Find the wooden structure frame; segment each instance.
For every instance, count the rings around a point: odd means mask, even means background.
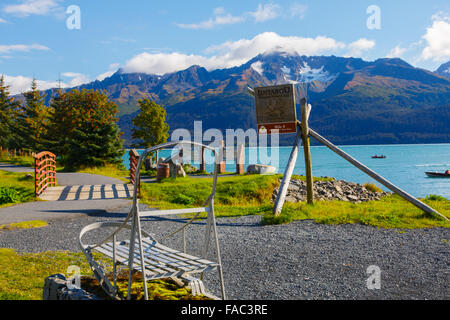
[[[44,151],[37,154],[32,154],[35,161],[34,170],[35,168],[35,195],[36,197],[40,195],[44,192],[47,187],[52,186],[56,186],[57,182],[56,177],[56,156],[52,153],[48,151]]]
[[[305,159],[305,164],[307,188],[307,202],[313,204],[313,183],[311,157],[309,147],[309,136],[311,136],[357,168],[409,202],[423,211],[432,215],[438,216],[444,220],[449,221],[447,217],[427,205],[393,184],[389,181],[349,155],[326,139],[309,127],[308,121],[311,110],[311,105],[307,104],[305,97],[301,101],[301,122],[297,120],[297,135],[292,148],[290,156],[279,190],[275,203],[273,211],[273,215],[279,215],[283,207],[287,191],[297,158],[301,140],[303,143]],[[255,91],[249,87],[247,89],[250,94],[255,96]]]
[[[220,162],[223,156],[223,149],[217,151],[213,148],[189,141],[179,141],[166,143],[145,150],[139,158],[134,184],[133,200],[130,212],[123,222],[100,222],[88,225],[82,229],[79,235],[79,246],[86,257],[95,276],[107,294],[117,300],[116,269],[117,264],[128,264],[129,273],[127,298],[131,299],[132,274],[134,270],[142,273],[145,299],[148,300],[147,281],[160,278],[177,277],[189,284],[193,294],[204,294],[214,297],[206,292],[202,282],[203,274],[208,271],[217,270],[219,275],[222,299],[226,299],[223,277],[220,251],[214,211],[214,200]],[[140,211],[138,204],[138,187],[140,179],[140,168],[145,158],[151,153],[161,149],[173,147],[181,147],[186,144],[200,146],[213,152],[215,157],[215,168],[211,193],[201,207],[180,209]],[[183,251],[176,250],[163,245],[148,233],[141,229],[141,218],[180,214],[192,214],[196,214],[179,228],[161,239],[166,239],[182,231],[183,245]],[[197,257],[186,253],[186,227],[194,221],[202,212],[206,212],[207,216],[202,257]],[[100,243],[89,245],[83,243],[82,238],[86,233],[104,227],[113,227],[117,228],[113,233]],[[95,260],[92,255],[93,250],[99,252],[113,260],[113,283],[107,278],[104,270]],[[211,239],[211,231],[215,245],[217,262],[207,260],[207,254],[209,250]],[[130,239],[125,241],[117,241],[116,236],[123,229],[130,230]],[[201,274],[201,279],[193,277],[197,274]]]

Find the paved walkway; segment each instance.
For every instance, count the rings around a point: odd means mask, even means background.
[[[88,215],[96,215],[111,212],[117,212],[118,209],[130,206],[130,201],[133,191],[133,186],[125,183],[119,179],[99,175],[84,173],[57,173],[57,178],[58,186],[47,188],[39,198],[46,201],[39,201],[20,204],[4,208],[0,208],[0,224],[5,224],[24,221],[37,220],[43,220],[47,221],[64,218],[70,218]],[[0,170],[12,172],[34,172],[33,168],[23,167],[4,163],[0,163]]]
[[[26,172],[26,173],[30,172],[34,173],[34,168],[25,167],[7,163],[0,163],[0,170],[11,172]]]

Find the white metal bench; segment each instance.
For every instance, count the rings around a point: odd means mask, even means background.
[[[225,293],[220,252],[214,212],[214,200],[218,174],[218,165],[223,154],[223,150],[217,151],[210,147],[190,141],[181,141],[162,144],[145,150],[139,158],[134,185],[133,200],[130,212],[123,222],[101,222],[90,224],[82,229],[79,236],[79,245],[87,259],[95,276],[104,290],[110,297],[118,299],[117,290],[117,264],[128,265],[129,272],[128,285],[128,299],[130,299],[133,270],[141,272],[143,278],[144,294],[145,299],[148,300],[147,284],[148,280],[163,278],[176,277],[189,284],[193,295],[205,294],[211,296],[205,289],[202,281],[204,272],[217,270],[220,278],[222,299],[225,299]],[[145,158],[151,153],[161,149],[174,147],[185,145],[202,147],[214,153],[215,159],[215,167],[212,186],[212,192],[201,207],[181,209],[140,211],[138,204],[138,188],[140,177],[140,168]],[[160,243],[153,236],[141,229],[141,223],[140,218],[145,217],[192,213],[196,214],[182,226],[162,239],[166,239],[182,231],[183,243],[183,251],[172,249]],[[203,212],[207,213],[203,251],[203,257],[197,257],[186,253],[186,227],[190,224]],[[83,244],[82,239],[85,234],[100,228],[112,227],[117,229],[103,241],[93,245]],[[107,277],[105,271],[95,259],[92,254],[93,250],[113,259],[113,284]],[[211,240],[211,232],[213,232],[217,261],[213,262],[206,258]],[[118,241],[117,234],[122,230],[130,230],[130,240]],[[200,280],[196,274],[201,274]]]

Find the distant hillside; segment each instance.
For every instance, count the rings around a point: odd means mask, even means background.
[[[106,90],[107,95],[119,105],[120,115],[119,124],[127,141],[131,138],[131,120],[136,114],[138,99],[149,98],[164,106],[167,110],[169,123],[171,130],[178,128],[193,129],[193,120],[203,120],[203,129],[214,128],[224,130],[228,128],[256,128],[254,100],[247,92],[247,86],[253,87],[287,83],[306,84],[309,102],[313,107],[311,115],[311,127],[337,144],[414,143],[441,143],[450,141],[450,80],[435,73],[414,67],[400,59],[379,59],[370,63],[361,59],[330,56],[300,56],[280,52],[259,55],[239,67],[209,71],[199,66],[193,66],[185,70],[160,76],[144,74],[127,74],[120,70],[109,78],[81,86],[88,89]],[[292,136],[284,135],[282,140],[285,144],[292,143]]]
[[[440,75],[445,77],[450,78],[450,61],[448,61],[448,62],[441,65],[435,72],[436,73]]]

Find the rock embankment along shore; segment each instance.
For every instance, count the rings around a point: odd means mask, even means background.
[[[379,192],[370,190],[364,186],[359,184],[342,180],[332,180],[330,181],[315,181],[313,186],[314,194],[314,198],[317,200],[337,200],[355,203],[359,203],[374,200],[379,200],[381,197],[392,194],[389,192]],[[299,202],[306,201],[307,195],[306,186],[306,182],[304,181],[292,179],[288,188],[285,201],[292,202]],[[272,195],[272,200],[275,201],[279,188],[275,188]]]

